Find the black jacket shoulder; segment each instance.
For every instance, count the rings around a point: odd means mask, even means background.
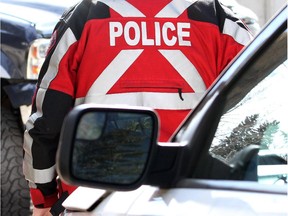
[[[224,24],[226,19],[229,19],[236,22],[238,20],[235,16],[234,18],[233,12],[224,6],[217,0],[200,0],[192,4],[188,9],[188,17],[192,20],[204,22],[207,22],[218,26],[221,33],[223,30]]]

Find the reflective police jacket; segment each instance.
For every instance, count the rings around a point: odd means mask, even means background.
[[[111,104],[122,104],[153,107],[160,117],[160,136],[159,141],[168,141],[187,115],[195,106],[203,94],[231,59],[251,40],[251,36],[243,24],[228,11],[223,9],[217,0],[144,0],[84,0],[63,15],[55,29],[46,59],[41,70],[33,103],[32,114],[27,123],[27,129],[24,136],[24,173],[31,189],[31,195],[34,205],[41,207],[51,206],[57,198],[55,163],[55,157],[61,125],[66,114],[74,106],[84,103]]]

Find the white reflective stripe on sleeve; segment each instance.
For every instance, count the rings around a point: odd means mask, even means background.
[[[31,136],[29,135],[28,131],[34,128],[34,122],[43,115],[42,110],[42,106],[44,97],[46,90],[42,89],[38,89],[36,101],[37,112],[33,113],[29,118],[26,124],[26,130],[24,134],[24,140],[23,147],[25,152],[23,162],[23,170],[26,179],[30,180],[35,183],[41,183],[36,181],[34,173],[32,163],[33,165],[32,151],[31,151],[33,140]]]
[[[36,103],[37,111],[30,116],[27,123],[26,127],[28,131],[34,127],[34,123],[38,117],[39,118],[42,117],[43,113],[42,108],[42,106],[46,91],[46,89],[40,88],[39,88],[36,95]]]
[[[58,67],[59,63],[64,55],[67,51],[70,45],[77,41],[76,39],[71,30],[72,29],[67,29],[60,41],[56,47],[54,52],[51,57],[49,67],[40,84],[40,87],[37,92],[36,99],[36,103],[37,111],[29,117],[26,127],[27,130],[24,134],[24,148],[25,152],[23,164],[23,170],[26,179],[30,181],[29,184],[32,185],[35,183],[47,183],[51,181],[55,178],[55,166],[46,169],[40,170],[33,168],[33,162],[32,151],[31,151],[33,140],[27,131],[34,129],[34,122],[43,115],[42,108],[44,98],[48,87],[49,87],[50,83],[56,76],[58,72]]]
[[[65,54],[70,46],[77,41],[71,29],[67,29],[62,37],[60,41],[57,45],[51,57],[49,64],[49,66],[41,82],[40,87],[46,89],[49,87],[50,83],[56,76],[58,72],[58,67],[60,62],[62,58]]]
[[[25,163],[25,165],[23,165],[23,171],[25,175],[26,179],[35,184],[45,184],[51,182],[56,176],[56,171],[55,173],[56,168],[55,165],[47,169],[40,170],[38,169],[33,169],[32,166],[26,166],[31,164]]]
[[[224,34],[229,35],[234,38],[235,41],[244,46],[248,44],[253,38],[253,37],[248,31],[241,27],[236,23],[233,21],[229,19],[226,19],[224,24],[223,33]]]
[[[180,50],[159,50],[159,51],[171,64],[185,80],[191,87],[195,92],[201,92],[199,93],[206,91],[206,86],[202,78],[195,67]]]
[[[24,142],[23,147],[25,151],[25,153],[23,161],[23,172],[25,176],[26,179],[34,183],[39,183],[41,184],[51,182],[55,177],[55,166],[49,167],[51,168],[41,170],[37,169],[34,169],[32,164],[33,162],[31,151],[31,144],[33,140],[27,131],[25,131],[24,136]]]
[[[159,17],[164,18],[164,17],[169,18],[176,18],[180,16],[187,8],[195,2],[198,0],[185,0],[187,1],[179,0],[173,0],[162,9],[155,17]]]
[[[183,101],[180,98],[179,93],[165,93],[143,92],[134,92],[130,93],[108,94],[106,95],[94,93],[84,98],[86,99],[80,98],[76,99],[76,103],[79,104],[83,102],[86,103],[91,103],[104,104],[102,105],[109,104],[115,104],[150,107],[155,109],[174,110],[182,110],[193,109],[199,102],[203,96],[205,92],[199,93],[182,93]]]
[[[133,63],[139,56],[143,51],[142,49],[138,50],[122,50],[105,69],[97,79],[96,79],[91,87],[88,92],[87,94],[88,98],[90,94],[94,94],[95,92],[99,93],[103,93],[106,94],[120,78]]]
[[[30,116],[26,124],[26,129],[27,129],[24,134],[24,140],[23,147],[25,151],[23,162],[23,172],[27,180],[31,181],[31,183],[29,184],[36,183],[47,183],[51,181],[55,178],[55,168],[54,166],[47,169],[40,170],[36,169],[33,168],[33,166],[32,149],[31,151],[33,141],[32,137],[29,135],[28,131],[34,128],[34,122],[43,115],[42,111],[42,107],[43,101],[46,91],[46,89],[43,89],[39,88],[36,96],[37,98],[36,100],[37,112],[36,112]]]
[[[101,2],[107,5],[118,13],[123,17],[145,17],[145,15],[140,11],[128,2],[125,0],[116,0],[118,1],[112,0],[98,0]],[[94,0],[93,2],[97,2],[98,1]]]
[[[23,172],[26,178],[27,179],[31,179],[30,171],[29,168],[32,167],[32,162],[31,147],[31,143],[33,142],[32,138],[29,134],[27,130],[24,133],[24,137],[23,148],[25,152],[23,160]]]

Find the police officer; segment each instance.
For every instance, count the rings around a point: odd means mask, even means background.
[[[24,138],[24,161],[23,168],[25,176],[29,183],[31,196],[34,207],[33,215],[49,215],[49,209],[57,201],[59,196],[56,182],[55,159],[61,125],[65,116],[71,108],[83,103],[112,104],[124,104],[139,106],[146,106],[154,108],[160,117],[161,125],[159,141],[168,141],[178,127],[188,114],[194,108],[205,91],[231,60],[251,39],[251,35],[242,22],[234,17],[231,12],[223,8],[217,0],[107,0],[83,0],[64,14],[57,25],[53,34],[47,56],[40,73],[33,103],[32,113],[27,123]],[[73,191],[73,187],[64,186],[64,190]]]

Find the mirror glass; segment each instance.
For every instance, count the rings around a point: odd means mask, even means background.
[[[77,127],[73,150],[72,163],[72,173],[76,178],[101,183],[122,184],[120,185],[131,184],[139,179],[143,174],[148,157],[150,148],[152,143],[154,122],[153,116],[146,113],[121,111],[96,111],[94,110],[86,113],[82,116]]]

